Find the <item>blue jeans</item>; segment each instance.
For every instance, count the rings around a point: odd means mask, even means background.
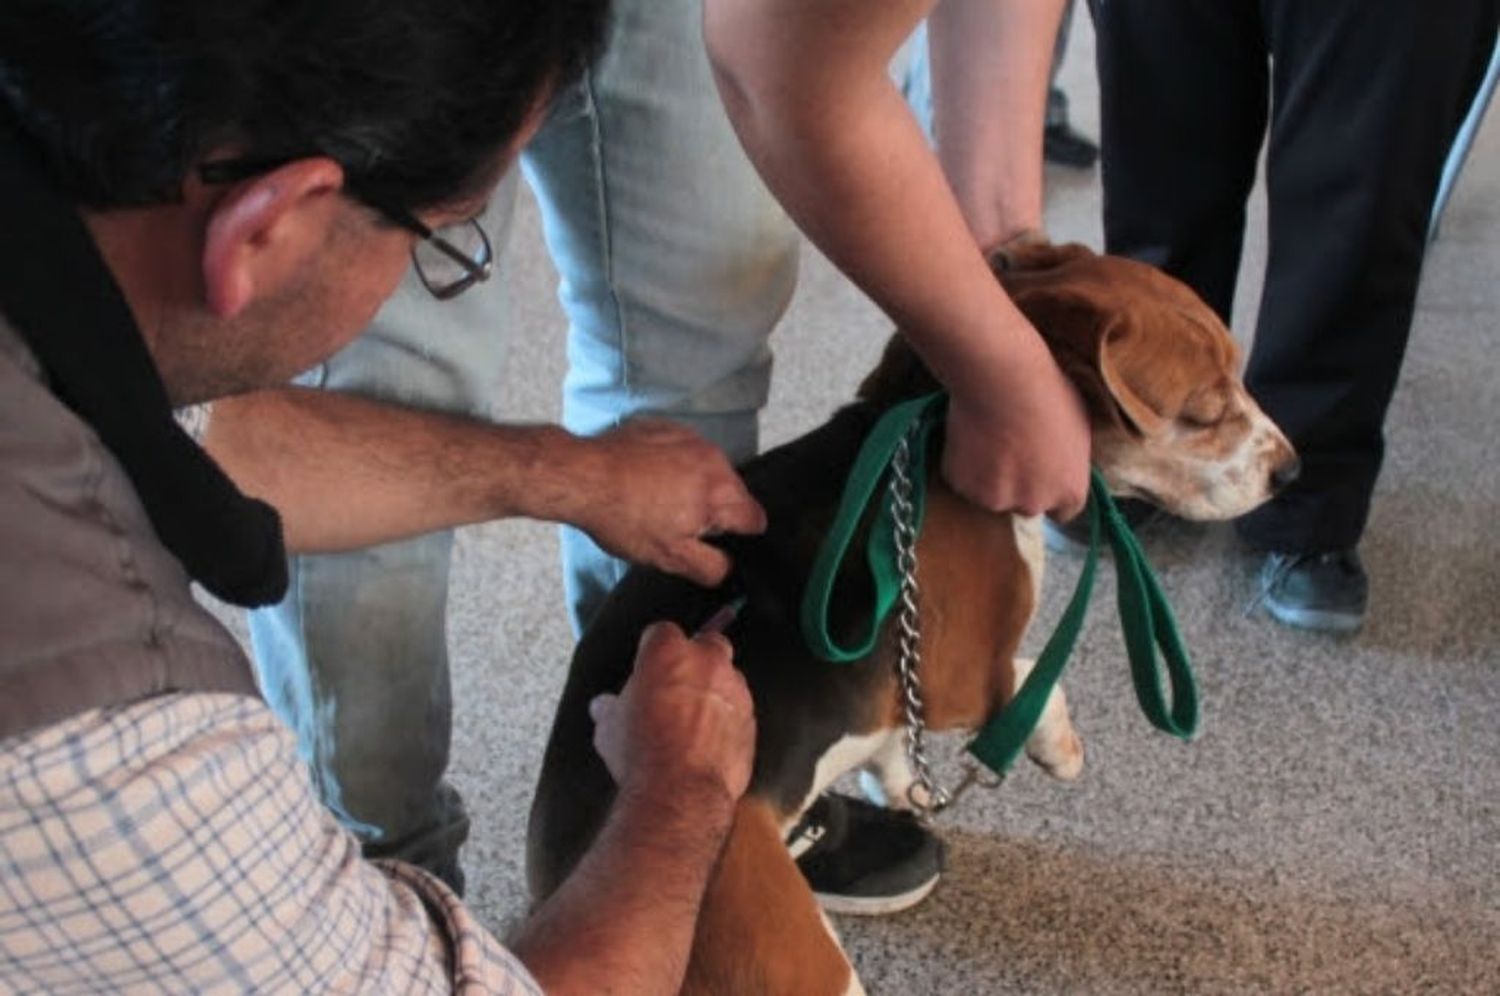
[[[574,432],[597,434],[638,413],[666,416],[696,428],[738,461],[755,453],[757,413],[767,399],[771,364],[767,338],[789,302],[797,271],[797,234],[744,156],[719,103],[701,41],[701,0],[617,0],[608,53],[587,77],[563,94],[523,157],[524,173],[537,195],[569,325],[563,421]],[[252,613],[250,625],[261,685],[271,706],[294,729],[323,799],[374,855],[402,856],[461,886],[457,852],[469,829],[462,800],[442,779],[448,760],[451,715],[445,623],[451,532],[441,532],[353,553],[292,558],[290,594],[279,605]],[[303,382],[431,408],[486,417],[502,363],[504,308],[499,280],[440,306],[411,277],[361,339],[303,378]],[[581,627],[625,569],[579,531],[564,529],[562,543],[568,606],[576,630]],[[485,223],[501,242],[513,198],[500,193]]]

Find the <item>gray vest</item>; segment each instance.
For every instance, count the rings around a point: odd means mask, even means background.
[[[257,695],[248,661],[231,635],[193,599],[183,567],[160,543],[125,472],[88,426],[52,395],[31,352],[0,315],[0,740],[94,707],[122,704],[167,691],[217,691]]]

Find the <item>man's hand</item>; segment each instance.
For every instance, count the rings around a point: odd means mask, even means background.
[[[704,890],[733,824],[735,805],[750,781],[755,735],[752,700],[742,676],[732,665],[729,640],[716,632],[689,638],[673,623],[657,623],[642,632],[633,673],[618,696],[600,695],[589,706],[596,725],[594,743],[620,788],[609,817],[569,878],[538,908],[513,938],[512,948],[549,994],[678,992],[685,974]]]
[[[950,398],[943,463],[944,477],[959,494],[985,507],[1031,515],[1046,513],[1063,522],[1081,512],[1087,500],[1091,436],[1085,408],[1075,389],[1043,350],[1042,360],[1031,365],[1031,375],[1019,378],[1007,376],[1007,385],[976,398],[954,392]]]
[[[594,744],[623,793],[679,794],[720,793],[728,805],[739,799],[748,786],[754,754],[755,728],[752,700],[742,675],[732,664],[732,649],[727,638],[714,632],[689,638],[673,623],[655,623],[642,633],[633,674],[619,695],[600,695],[589,707],[596,724]]]
[[[766,529],[766,516],[722,451],[687,427],[656,419],[637,419],[593,439],[581,441],[591,450],[586,479],[588,502],[570,518],[608,552],[631,562],[646,564],[708,586],[720,583],[731,567],[728,556],[703,541],[703,537],[725,532],[755,534]]]

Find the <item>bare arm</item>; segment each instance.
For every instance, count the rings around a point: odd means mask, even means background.
[[[934,129],[940,162],[978,245],[988,251],[1023,232],[1043,230],[1043,168],[1042,145],[1046,97],[1062,3],[1057,0],[942,0],[932,11],[928,23],[934,111]]]
[[[1088,437],[1082,406],[1037,335],[1000,289],[980,250],[1040,224],[1040,144],[1046,61],[1058,21],[1056,0],[944,0],[931,25],[939,130],[948,137],[943,158],[962,196],[958,199],[886,71],[894,52],[932,6],[929,0],[706,0],[705,34],[723,97],[744,145],[769,185],[812,239],[899,324],[952,396],[944,471],[963,494],[992,508],[1071,513],[1081,507],[1086,488]],[[1008,10],[1018,4],[1043,10]]]
[[[526,923],[509,945],[549,994],[665,994],[677,992],[684,977],[700,906],[709,876],[726,839],[733,808],[721,799],[643,796],[620,798],[596,841],[570,877]]]
[[[755,733],[750,695],[741,675],[731,666],[729,642],[717,634],[688,640],[675,626],[663,623],[644,632],[634,674],[619,697],[605,696],[595,700],[596,744],[621,788],[609,819],[575,871],[524,925],[511,947],[551,995],[580,993],[676,994],[684,978],[700,905],[709,877],[730,830],[735,803],[748,785]]]
[[[324,552],[357,548],[442,528],[515,516],[571,523],[585,529],[609,552],[714,584],[729,567],[724,555],[698,538],[714,531],[754,532],[764,528],[764,514],[720,451],[688,429],[660,421],[634,422],[598,438],[582,438],[550,425],[503,426],[325,391],[285,387],[216,401],[203,444],[243,490],[269,501],[282,513],[289,548],[297,552]]]

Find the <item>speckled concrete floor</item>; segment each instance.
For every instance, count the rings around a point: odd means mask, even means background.
[[[945,881],[921,908],[886,920],[841,920],[838,926],[870,993],[1500,993],[1500,541],[1500,446],[1496,351],[1500,289],[1500,127],[1492,123],[1480,142],[1430,259],[1407,365],[1390,419],[1389,454],[1363,553],[1375,581],[1369,626],[1348,640],[1294,634],[1243,610],[1252,597],[1252,564],[1225,528],[1171,527],[1146,539],[1196,659],[1206,715],[1200,738],[1187,746],[1151,732],[1132,700],[1118,632],[1104,608],[1095,611],[1069,675],[1069,696],[1090,756],[1081,782],[1064,786],[1025,766],[997,793],[972,797],[940,822],[951,860]],[[500,931],[526,905],[522,847],[528,798],[570,650],[551,528],[520,522],[464,529],[457,547],[450,616],[457,705],[454,779],[472,805],[475,832],[466,853],[471,903]],[[810,250],[795,306],[776,336],[778,373],[764,433],[772,444],[813,426],[848,395],[881,346],[888,324]],[[505,277],[513,292],[510,370],[498,403],[505,418],[553,418],[563,363],[560,315],[531,205],[524,202]],[[1048,221],[1055,238],[1100,243],[1097,176],[1051,171]],[[1089,29],[1083,20],[1063,77],[1082,129],[1096,134]],[[1264,210],[1255,205],[1236,327],[1249,330],[1265,253]],[[1055,615],[1077,568],[1053,559],[1047,606]],[[1105,578],[1097,604],[1112,604],[1112,580]]]

